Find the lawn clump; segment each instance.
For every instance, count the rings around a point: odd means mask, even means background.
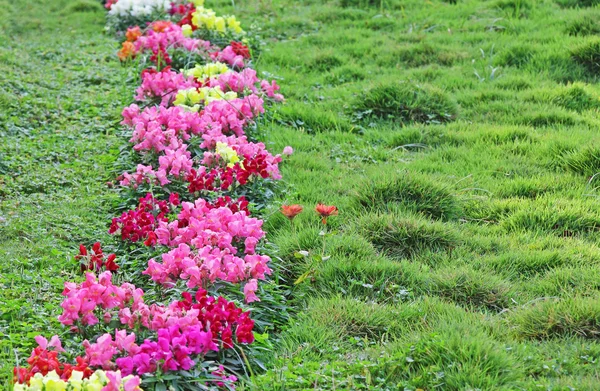
[[[586,258],[579,260],[580,267],[572,259],[569,266],[561,267],[551,270],[533,280],[524,281],[523,288],[537,297],[549,296],[566,297],[578,296],[583,297],[587,296],[591,297],[597,295],[600,291],[600,283],[597,278],[598,263],[598,259],[592,260]]]
[[[340,66],[344,64],[344,59],[332,53],[321,53],[316,55],[309,65],[310,70],[313,71],[324,72]]]
[[[456,266],[452,266],[438,271],[432,275],[432,293],[463,306],[488,309],[494,311],[500,311],[509,306],[511,297],[514,296],[509,283],[492,274],[484,273],[466,267],[456,268]]]
[[[586,14],[582,16],[574,19],[568,23],[565,28],[565,32],[569,35],[574,36],[584,36],[600,34],[600,22],[596,14],[592,15]]]
[[[520,376],[521,368],[506,348],[495,341],[488,335],[468,324],[441,324],[436,328],[440,332],[425,334],[420,336],[412,342],[401,344],[391,348],[394,358],[390,363],[395,363],[394,370],[390,369],[388,380],[393,383],[399,382],[404,379],[410,379],[406,385],[411,387],[403,389],[452,390],[484,390],[515,389],[509,386]]]
[[[596,75],[600,72],[600,38],[594,38],[578,46],[571,51],[571,56],[574,62],[586,68],[591,74]]]
[[[494,7],[503,11],[508,17],[517,19],[522,18],[528,17],[531,12],[535,7],[531,0],[498,0],[493,3]]]
[[[517,335],[522,337],[536,339],[545,339],[556,337],[577,336],[592,339],[600,339],[600,307],[598,303],[599,297],[570,297],[560,300],[551,299],[536,302],[519,310],[514,312],[510,318],[510,322],[514,324]]]
[[[340,0],[339,3],[341,7],[348,8],[358,8],[377,7],[383,9],[392,6],[397,5],[397,0]]]
[[[367,239],[384,254],[396,259],[413,258],[424,253],[449,252],[461,243],[457,234],[446,225],[439,223],[431,223],[412,218],[402,218],[390,213],[375,213],[364,214],[356,222],[356,231]]]
[[[429,124],[449,122],[455,120],[458,114],[458,108],[456,102],[440,89],[434,87],[416,84],[412,82],[400,82],[377,85],[368,90],[362,95],[356,97],[351,107],[353,113],[357,119],[377,119],[398,121],[402,123],[420,122]]]
[[[522,232],[526,231],[552,233],[564,237],[568,237],[597,231],[600,226],[600,215],[589,207],[580,203],[570,202],[555,202],[539,199],[534,203],[530,203],[529,206],[523,206],[515,211],[500,223],[508,232]]]
[[[411,67],[420,67],[431,64],[437,64],[443,66],[450,66],[467,56],[462,53],[449,50],[442,50],[426,42],[419,42],[421,43],[400,48],[388,53],[382,53],[377,59],[377,64],[383,66],[394,66],[398,64]]]
[[[389,210],[389,206],[398,205],[405,209],[422,214],[430,218],[444,220],[451,220],[457,218],[461,211],[459,202],[449,189],[429,181],[423,177],[413,174],[402,173],[365,183],[359,190],[357,200],[362,207]]]
[[[308,133],[315,133],[333,131],[350,132],[355,128],[347,119],[336,114],[330,111],[326,111],[322,109],[316,109],[312,106],[308,106],[301,103],[289,105],[280,108],[274,116],[282,125],[300,129]]]
[[[579,82],[575,82],[558,88],[537,90],[531,92],[530,96],[526,98],[528,101],[549,103],[573,111],[580,113],[587,110],[598,110],[600,107],[600,97],[586,84]]]
[[[509,66],[513,67],[520,68],[524,67],[529,64],[534,57],[537,52],[535,48],[529,45],[525,44],[517,44],[510,47],[506,50],[502,52],[498,55],[497,64],[501,66]]]
[[[508,278],[515,280],[522,279],[527,279],[540,274],[569,263],[574,260],[568,255],[558,251],[543,250],[541,251],[513,251],[485,259],[484,263],[488,267]]]
[[[599,4],[600,4],[600,0],[556,0],[556,3],[560,6],[564,8],[580,8],[593,7]]]
[[[65,9],[66,14],[70,14],[80,12],[96,12],[103,11],[103,7],[98,1],[88,0],[77,0],[68,5]]]
[[[564,166],[568,169],[576,173],[590,177],[600,172],[600,148],[591,146],[579,150],[565,153],[557,158],[564,164]]]
[[[325,76],[325,81],[332,84],[336,85],[340,85],[345,83],[359,81],[364,80],[366,77],[365,73],[358,67],[344,66],[343,67],[335,68],[330,71],[330,73]]]

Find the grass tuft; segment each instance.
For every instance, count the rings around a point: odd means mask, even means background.
[[[397,259],[410,258],[421,255],[425,252],[451,252],[459,243],[458,236],[449,227],[439,223],[431,223],[408,218],[401,218],[389,213],[376,213],[363,214],[356,222],[357,231],[385,254]]]
[[[455,120],[458,114],[458,106],[448,95],[438,88],[407,82],[380,84],[366,91],[364,95],[357,96],[352,105],[353,113],[363,118],[374,118],[398,121],[402,123],[418,122],[425,123],[442,123]]]
[[[408,210],[420,213],[434,219],[449,220],[457,218],[461,212],[461,208],[459,202],[449,189],[434,183],[419,175],[402,172],[397,174],[384,176],[380,179],[364,183],[358,190],[357,200],[362,207],[388,210],[390,206],[399,205]]]
[[[598,74],[600,71],[600,38],[595,38],[581,44],[572,50],[571,53],[572,59],[577,63],[583,66],[592,74]]]
[[[515,325],[515,332],[522,337],[537,339],[547,339],[553,337],[578,336],[583,338],[596,339],[600,338],[600,307],[598,303],[599,297],[574,297],[561,300],[550,299],[534,303],[514,312],[510,318],[511,323]]]

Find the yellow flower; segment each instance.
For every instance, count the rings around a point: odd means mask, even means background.
[[[229,16],[227,19],[228,28],[239,34],[243,33],[243,29],[241,27],[241,23],[238,21],[237,21],[235,16]]]
[[[220,142],[216,142],[216,148],[215,152],[226,162],[228,167],[233,167],[236,163],[240,161],[240,159],[236,151],[227,144]]]
[[[182,28],[182,32],[183,36],[187,37],[191,37],[193,32],[192,28],[193,27],[188,24],[184,24],[181,28]]]
[[[83,383],[83,372],[77,371],[73,371],[68,381],[68,382],[71,386],[73,391],[82,391]]]
[[[222,17],[216,17],[215,20],[215,30],[222,33],[225,33],[226,29],[226,23],[224,18]]]
[[[226,64],[219,62],[212,62],[214,63],[209,63],[203,66],[201,65],[196,65],[195,67],[183,72],[187,76],[192,76],[200,80],[203,80],[207,78],[212,78],[229,71],[229,69]]]
[[[67,387],[67,383],[64,381],[60,379],[56,380],[54,379],[50,379],[46,382],[45,387],[45,391],[66,391]]]
[[[34,391],[39,391],[43,390],[44,384],[44,376],[41,375],[41,373],[37,373],[30,379],[29,390]]]
[[[28,387],[26,385],[17,383],[15,385],[14,383],[13,391],[27,391],[28,389]]]
[[[204,0],[192,0],[192,3],[197,7],[202,7],[204,4]]]

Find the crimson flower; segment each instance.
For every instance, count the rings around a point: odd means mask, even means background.
[[[234,41],[230,41],[230,45],[235,54],[240,55],[244,58],[247,59],[251,58],[250,52],[248,46],[247,46],[240,42]]]
[[[325,224],[327,223],[327,217],[335,215],[338,215],[338,208],[335,206],[330,206],[322,204],[318,203],[320,204],[317,204],[315,209],[318,214],[322,217],[322,223]]]

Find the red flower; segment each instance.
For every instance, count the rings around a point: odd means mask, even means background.
[[[104,266],[105,270],[114,271],[118,270],[119,266],[115,263],[116,255],[114,254],[109,254],[105,260],[105,255],[102,251],[100,241],[93,244],[90,254],[84,245],[80,245],[80,253],[74,257],[75,259],[80,261],[81,272],[88,270],[95,271],[100,271]]]
[[[295,204],[293,205],[283,205],[281,206],[281,210],[282,214],[286,216],[290,221],[292,220],[299,214],[303,211],[303,207],[301,205]]]
[[[248,46],[245,45],[240,42],[234,41],[230,41],[230,45],[235,54],[240,55],[246,59],[248,59],[251,57],[250,52]]]
[[[315,210],[322,218],[323,225],[327,223],[327,217],[334,215],[338,215],[338,210],[336,206],[330,206],[322,204],[317,204]]]

